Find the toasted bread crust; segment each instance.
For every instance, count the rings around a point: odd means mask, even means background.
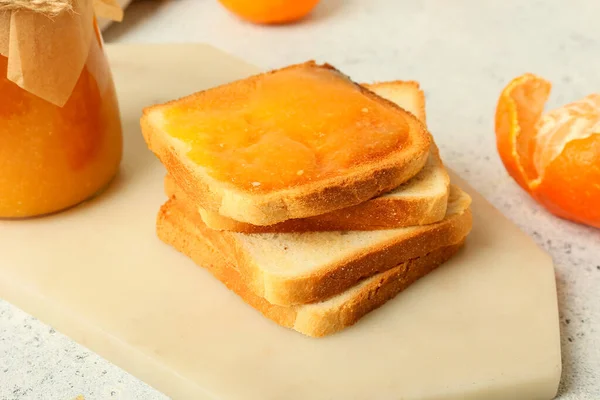
[[[445,215],[449,192],[450,178],[445,173],[445,190],[430,197],[421,196],[405,197],[377,197],[355,206],[312,217],[288,220],[272,225],[261,226],[243,223],[210,211],[200,210],[200,214],[205,224],[212,229],[245,233],[300,232],[330,231],[339,230],[371,230],[390,229],[410,226],[431,224],[442,220]],[[166,196],[191,203],[186,193],[177,186],[172,177],[166,175],[164,184]],[[443,169],[443,164],[434,143],[432,143],[431,155]],[[403,185],[410,185],[411,181],[419,178],[421,172]]]
[[[404,87],[408,86],[417,92],[418,100],[418,109],[413,111],[408,111],[421,121],[427,127],[426,106],[425,95],[420,86],[420,82],[414,81],[394,80],[392,81],[366,83],[361,83],[362,86],[376,93],[381,97],[386,98],[383,94],[378,92],[381,90],[394,89],[398,86]],[[400,107],[404,108],[401,104]]]
[[[447,192],[431,199],[415,198],[395,199],[378,197],[364,203],[341,210],[337,210],[323,215],[301,219],[288,220],[274,225],[258,226],[240,222],[209,212],[201,212],[202,219],[210,229],[245,233],[298,232],[310,232],[348,230],[368,231],[390,229],[411,226],[431,224],[439,221],[444,218],[447,201]]]
[[[352,325],[369,312],[379,307],[416,281],[453,256],[462,246],[464,239],[456,244],[440,248],[426,255],[406,262],[368,279],[341,302],[335,306],[322,303],[286,307],[272,304],[249,289],[235,266],[231,263],[203,237],[202,231],[197,230],[193,220],[181,209],[176,206],[175,201],[171,200],[162,207],[157,220],[157,232],[160,239],[191,258],[195,263],[203,267],[251,306],[268,318],[280,325],[297,331],[310,337],[321,337],[332,334]]]
[[[391,190],[413,177],[423,168],[429,154],[431,138],[425,127],[417,118],[394,103],[378,96],[369,90],[348,80],[365,95],[403,114],[409,127],[409,133],[405,143],[395,151],[356,167],[342,175],[310,182],[294,187],[262,193],[254,193],[234,186],[228,182],[218,181],[209,176],[205,169],[192,162],[186,155],[186,150],[162,130],[157,115],[161,115],[162,111],[177,102],[203,95],[203,91],[182,99],[144,109],[141,124],[142,131],[148,146],[162,162],[178,186],[186,193],[194,206],[243,222],[255,225],[270,225],[291,219],[310,217],[356,205]],[[329,65],[317,66],[313,61],[305,64],[318,68],[326,68],[341,73]],[[272,71],[248,78],[256,81],[266,74],[271,74],[278,71]],[[291,66],[284,69],[297,67]]]
[[[470,209],[470,197],[457,188],[453,189],[461,194],[459,199],[462,203],[463,212],[448,216],[440,222],[416,228],[409,236],[404,232],[397,237],[372,247],[363,249],[345,258],[340,258],[331,264],[325,265],[309,274],[298,276],[287,276],[270,273],[258,266],[237,239],[238,233],[212,230],[205,225],[200,217],[188,203],[176,200],[178,206],[193,218],[197,230],[216,248],[227,257],[231,263],[235,264],[242,275],[246,285],[257,294],[273,304],[285,306],[323,301],[348,289],[364,278],[389,269],[407,260],[421,256],[442,247],[457,243],[470,232],[472,225],[472,217]]]

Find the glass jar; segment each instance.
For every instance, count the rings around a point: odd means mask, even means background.
[[[122,155],[122,133],[117,98],[108,63],[104,53],[100,32],[94,20],[95,33],[88,55],[88,59],[68,100],[63,107],[56,106],[26,91],[7,79],[7,58],[0,55],[0,218],[19,218],[43,215],[66,209],[91,197],[107,186],[118,171]]]

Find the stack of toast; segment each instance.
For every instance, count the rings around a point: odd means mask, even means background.
[[[359,85],[331,66],[308,62],[262,74],[194,94],[184,98],[146,108],[140,124],[147,144],[167,169],[164,185],[168,199],[158,213],[157,232],[160,239],[191,258],[263,315],[278,324],[312,337],[321,337],[345,329],[453,256],[460,249],[471,229],[470,196],[451,183],[432,136],[426,127],[425,98],[417,83],[399,81]]]

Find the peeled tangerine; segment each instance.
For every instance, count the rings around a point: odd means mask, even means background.
[[[600,228],[600,94],[592,94],[580,100],[543,114],[544,106],[550,93],[551,85],[548,81],[531,74],[526,74],[511,81],[503,91],[498,102],[495,125],[498,151],[503,162],[510,175],[536,200],[557,216],[577,222]]]

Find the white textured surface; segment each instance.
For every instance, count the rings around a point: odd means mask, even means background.
[[[553,256],[556,264],[563,340],[563,378],[560,399],[586,400],[600,397],[600,231],[565,222],[550,216],[526,196],[504,172],[494,147],[493,114],[497,97],[504,84],[512,77],[526,71],[535,72],[555,82],[552,106],[600,91],[600,29],[597,24],[600,3],[594,0],[565,2],[557,0],[526,2],[513,0],[500,2],[453,1],[361,1],[323,0],[313,18],[303,23],[285,27],[263,28],[237,22],[213,0],[180,0],[168,2],[144,1],[130,6],[124,25],[111,27],[105,35],[108,42],[207,42],[265,68],[279,66],[311,58],[332,63],[357,80],[413,79],[421,81],[428,99],[428,122],[440,147],[444,161],[527,232]],[[0,399],[70,399],[81,393],[88,399],[160,399],[164,396],[6,303],[0,301]]]

